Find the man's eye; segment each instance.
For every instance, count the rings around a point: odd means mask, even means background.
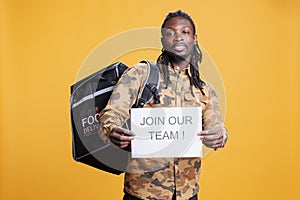
[[[175,34],[175,32],[173,31],[167,31],[166,34],[168,36],[174,36]]]
[[[189,34],[189,31],[187,30],[182,31],[183,34]]]

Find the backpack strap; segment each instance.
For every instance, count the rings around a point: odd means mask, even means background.
[[[143,63],[147,64],[148,68],[148,72],[147,77],[143,86],[141,94],[136,107],[139,108],[145,107],[144,106],[145,104],[150,102],[153,98],[153,96],[155,100],[155,104],[161,103],[160,102],[160,97],[158,93],[158,89],[160,80],[160,73],[159,68],[158,68],[156,63],[147,61],[148,60],[144,60],[140,62]]]

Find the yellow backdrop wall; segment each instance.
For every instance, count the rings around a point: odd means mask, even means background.
[[[122,176],[114,176],[74,162],[71,153],[71,134],[69,112],[69,87],[74,81],[78,70],[84,59],[95,46],[109,37],[120,32],[136,28],[160,26],[164,17],[168,12],[181,9],[189,13],[196,22],[199,41],[210,54],[216,63],[222,76],[226,90],[226,122],[231,137],[225,149],[213,153],[204,160],[200,182],[201,186],[200,199],[244,199],[299,199],[300,163],[300,77],[300,2],[296,0],[229,0],[225,1],[193,0],[186,1],[172,0],[131,1],[61,0],[44,1],[30,0],[26,1],[8,0],[0,0],[0,74],[1,78],[0,93],[1,134],[0,141],[0,198],[4,200],[73,199],[120,199],[122,195]],[[129,61],[131,65],[142,58],[138,57]]]

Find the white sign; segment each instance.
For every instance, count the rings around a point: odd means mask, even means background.
[[[144,158],[167,157],[202,157],[202,143],[199,136],[196,135],[202,130],[202,107],[170,107],[168,108],[135,108],[131,109],[131,130],[136,134],[135,139],[131,141],[132,158]]]

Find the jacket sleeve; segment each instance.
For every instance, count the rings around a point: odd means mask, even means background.
[[[117,126],[121,126],[129,119],[130,115],[130,109],[136,102],[144,81],[147,68],[146,64],[137,64],[130,68],[126,71],[124,73],[119,80],[113,91],[111,96],[105,108],[100,112],[99,117],[99,121],[100,125],[99,130],[99,136],[105,141],[109,141],[109,134],[113,128],[113,127]]]
[[[228,132],[223,120],[222,117],[219,106],[219,103],[217,95],[213,87],[209,84],[207,84],[205,94],[207,94],[207,98],[206,105],[203,111],[203,116],[202,120],[203,126],[203,130],[212,129],[220,129],[223,135],[224,135],[223,144],[224,146],[228,138]]]

